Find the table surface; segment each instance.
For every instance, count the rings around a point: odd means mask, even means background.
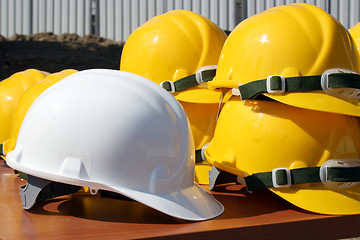
[[[344,216],[338,216],[322,215],[308,212],[294,206],[267,190],[262,190],[249,194],[244,187],[237,185],[223,187],[211,193],[226,207],[224,213],[215,219],[199,222],[184,221],[166,215],[134,201],[118,200],[83,194],[62,197],[39,203],[30,211],[23,210],[20,201],[19,186],[25,184],[4,161],[0,159],[0,239],[77,239],[81,238],[92,239],[149,239],[153,238],[160,239],[276,239],[339,239],[360,237],[360,215]],[[209,189],[205,184],[204,188]]]

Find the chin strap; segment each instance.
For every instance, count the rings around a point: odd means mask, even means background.
[[[360,184],[360,167],[358,163],[353,166],[346,165],[344,166],[334,164],[335,160],[329,160],[329,163],[325,162],[321,167],[312,167],[292,169],[284,168],[276,168],[271,171],[252,174],[243,178],[247,187],[248,191],[252,191],[265,188],[282,188],[297,184],[322,182],[325,185],[336,188],[346,188],[355,186]],[[213,166],[209,176],[209,185],[211,189],[219,184],[230,183],[239,183],[240,178],[235,175],[219,170]],[[225,174],[231,176],[221,176]]]
[[[290,77],[286,78],[280,75],[272,75],[267,77],[267,79],[259,80],[247,83],[239,86],[240,96],[242,100],[253,99],[262,93],[276,93],[303,92],[322,90],[326,93],[334,96],[347,98],[360,99],[360,75],[349,70],[333,69],[329,69],[321,75],[308,76]]]
[[[198,163],[202,162],[204,161],[202,157],[202,149],[199,149],[195,150],[195,162]]]
[[[0,155],[4,156],[5,154],[3,147],[3,144],[0,144]]]
[[[172,93],[179,91],[181,91],[192,87],[197,86],[205,82],[211,81],[215,76],[216,74],[216,67],[215,65],[213,66],[207,66],[200,68],[199,69],[196,73],[197,74],[190,75],[176,81],[165,81],[161,83],[160,82],[160,86],[164,88],[166,90]]]
[[[326,182],[347,183],[360,182],[360,167],[359,166],[355,167],[327,167],[325,170],[320,167],[313,167],[293,169],[283,168],[278,168],[274,169],[270,172],[266,172],[256,173],[252,175],[248,176],[244,178],[249,191],[272,187],[278,188],[287,187],[296,184],[323,182],[326,186]]]
[[[52,181],[36,177],[31,175],[27,175],[27,184],[20,187],[20,195],[22,204],[24,209],[28,209],[32,208],[35,203],[47,200],[53,198],[74,193],[80,190],[82,187]]]

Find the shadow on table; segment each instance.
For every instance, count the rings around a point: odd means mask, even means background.
[[[129,200],[122,200],[106,198],[102,198],[97,195],[93,196],[88,194],[82,195],[73,195],[38,203],[34,206],[30,212],[37,214],[50,215],[59,215],[72,216],[87,219],[110,222],[117,222],[159,224],[176,224],[191,223],[191,221],[181,220],[167,215],[135,201]],[[304,211],[287,202],[276,195],[267,190],[261,190],[251,194],[247,192],[245,188],[241,186],[231,187],[219,187],[214,194],[215,198],[224,205],[225,209],[224,213],[213,220],[245,218],[257,216],[290,209],[294,209],[297,211]]]

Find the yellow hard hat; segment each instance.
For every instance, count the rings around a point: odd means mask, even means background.
[[[55,83],[68,76],[78,71],[71,69],[67,69],[62,71],[48,75],[42,80],[34,84],[25,91],[20,98],[16,106],[10,127],[10,134],[8,139],[3,142],[3,154],[5,155],[9,152],[13,150],[15,146],[18,133],[24,118],[28,110],[32,104],[40,94],[48,88]]]
[[[222,93],[216,90],[210,90],[205,86],[201,85],[201,82],[211,81],[215,74],[216,65],[223,45],[226,39],[226,33],[215,24],[205,17],[190,11],[184,10],[173,10],[161,15],[154,17],[138,28],[130,35],[123,48],[120,65],[120,70],[134,73],[147,78],[161,85],[167,90],[171,91],[173,95],[182,105],[187,113],[193,134],[195,143],[195,148],[199,150],[212,139],[219,107],[219,103]],[[208,175],[209,165],[199,162],[196,166],[196,181],[201,184],[208,184]]]
[[[349,29],[349,32],[352,37],[354,40],[357,46],[357,49],[359,49],[360,41],[360,22],[359,22]]]
[[[360,116],[359,100],[360,96],[360,76],[356,72],[359,68],[359,59],[355,44],[349,33],[337,20],[317,6],[304,3],[299,3],[275,7],[253,16],[240,23],[231,33],[225,43],[220,56],[216,76],[208,85],[210,89],[222,87],[238,88],[242,99],[255,99],[262,94],[277,101],[290,105],[307,109],[337,113],[356,116]]]
[[[120,70],[134,73],[147,78],[159,84],[164,81],[168,80],[173,81],[195,74],[200,67],[212,65],[216,65],[223,45],[226,38],[226,33],[215,24],[205,17],[190,11],[184,10],[174,10],[152,18],[133,32],[125,43],[122,53],[120,65]],[[210,91],[205,87],[198,85],[184,91],[174,92],[173,95],[179,100],[188,102],[207,103],[218,103],[219,99],[219,92],[214,91]]]
[[[1,104],[0,121],[0,143],[4,141],[9,138],[9,135],[11,122],[16,105],[19,99],[26,89],[35,83],[43,79],[49,73],[34,69],[29,69],[27,70],[18,72],[13,74],[8,78],[0,82],[0,100]]]
[[[267,188],[286,200],[299,207],[314,212],[326,214],[360,214],[360,127],[357,117],[339,114],[310,110],[294,107],[274,101],[248,100],[242,101],[236,97],[232,97],[224,106],[220,114],[213,139],[205,151],[205,157],[215,168],[237,176],[240,183],[245,183],[250,191]]]
[[[349,29],[349,32],[355,42],[355,43],[357,47],[358,52],[360,52],[360,22],[359,22]],[[359,72],[360,70],[360,69],[358,69]],[[358,67],[360,68],[360,66]],[[359,55],[360,57],[360,54]]]

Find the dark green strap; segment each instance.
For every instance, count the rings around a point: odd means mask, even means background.
[[[290,182],[291,185],[296,184],[308,183],[321,182],[319,170],[320,170],[320,167],[310,167],[308,168],[302,168],[289,170],[282,169],[275,171],[275,179],[273,180],[273,172],[266,172],[256,173],[252,175],[248,176],[244,178],[248,189],[250,191],[256,190],[264,188],[274,187],[273,181],[279,185],[285,185]],[[360,167],[327,167],[327,180],[335,182],[360,182]],[[287,171],[291,172],[290,173],[290,178],[289,180]]]
[[[3,144],[0,144],[0,155],[5,155],[4,151],[3,150]]]
[[[360,180],[360,167],[351,167],[347,168],[335,167],[331,167],[333,168],[328,168],[328,178],[330,181],[339,182],[359,182]]]
[[[195,161],[196,163],[203,162],[202,153],[201,155],[202,149],[197,149],[199,150],[195,150]]]
[[[194,74],[186,77],[173,82],[175,87],[174,91],[179,91],[183,90],[199,85],[198,81],[196,79],[196,74]],[[212,80],[214,77],[216,73],[216,69],[213,69],[209,70],[204,70],[200,72],[202,79],[203,82],[207,82]],[[164,89],[168,91],[172,91],[172,89],[170,81],[164,81],[161,85]]]
[[[19,174],[20,179],[28,180],[26,179],[28,179],[28,175],[27,174],[22,172],[18,172]]]
[[[270,87],[269,88],[274,91],[284,90],[284,92],[305,92],[310,91],[323,90],[321,83],[321,75],[292,77],[285,78],[285,89],[281,89],[282,80],[280,76],[275,75],[269,78]],[[353,88],[360,89],[360,75],[352,73],[336,73],[328,75],[328,88]],[[259,80],[247,83],[243,85],[239,86],[241,97],[242,100],[249,99],[253,99],[259,94],[264,93],[268,93],[267,86],[267,79]]]

